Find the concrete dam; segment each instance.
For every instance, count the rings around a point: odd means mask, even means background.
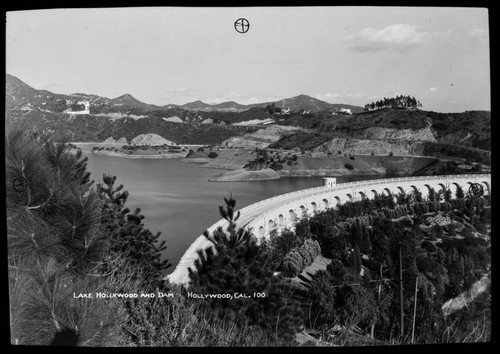
[[[335,177],[325,177],[323,186],[300,190],[266,199],[240,209],[240,217],[236,222],[237,227],[245,227],[251,230],[257,238],[268,238],[271,231],[275,230],[279,231],[285,228],[292,228],[303,215],[313,215],[317,212],[332,208],[347,201],[357,201],[367,198],[373,199],[377,195],[395,195],[401,192],[408,194],[415,190],[421,191],[423,198],[427,197],[429,191],[432,187],[437,191],[441,189],[450,189],[454,198],[458,185],[467,193],[471,185],[478,184],[483,188],[485,194],[491,194],[491,174],[465,174],[457,175],[409,177],[380,179],[337,184]],[[175,270],[166,277],[173,283],[184,284],[189,283],[189,275],[188,268],[194,269],[194,263],[198,256],[196,251],[207,248],[213,244],[201,234],[185,252]],[[210,234],[221,225],[224,229],[228,226],[228,221],[221,219],[207,229]]]

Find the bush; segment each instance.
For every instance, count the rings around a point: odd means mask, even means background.
[[[437,251],[437,247],[432,243],[428,241],[424,240],[421,244],[421,248],[430,253],[433,253]]]
[[[283,165],[280,163],[272,163],[269,167],[274,170],[277,171],[281,170],[283,169]]]
[[[419,271],[423,273],[431,273],[434,269],[434,265],[432,259],[429,258],[424,255],[418,255],[416,258],[416,264]]]
[[[346,169],[351,170],[355,169],[354,168],[351,164],[346,164],[344,165]]]
[[[211,151],[208,155],[209,158],[213,159],[219,156],[218,155],[218,154],[212,151],[212,153]]]
[[[317,256],[321,254],[321,248],[318,242],[311,239],[307,239],[302,246],[293,249],[284,257],[283,262],[283,267],[286,276],[290,277],[294,277],[298,275],[304,268],[312,264],[314,260]]]

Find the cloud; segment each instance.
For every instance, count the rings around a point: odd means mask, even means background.
[[[436,87],[432,87],[428,90],[432,92],[433,92],[437,90],[437,88]]]
[[[360,30],[357,34],[347,37],[346,40],[352,44],[352,49],[361,52],[370,52],[387,50],[402,51],[408,50],[425,41],[429,34],[429,33],[419,30],[419,27],[415,25],[401,24],[394,24],[381,29],[367,28]]]
[[[337,98],[341,96],[340,94],[336,93],[327,93],[323,94],[318,94],[317,93],[316,98],[323,101],[333,101]]]

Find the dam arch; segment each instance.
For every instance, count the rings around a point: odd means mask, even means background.
[[[275,223],[271,218],[268,222],[269,231],[270,230],[271,230],[275,228]]]

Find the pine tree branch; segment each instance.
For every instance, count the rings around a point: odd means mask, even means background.
[[[53,195],[53,193],[52,188],[49,188],[50,192],[50,195],[47,200],[43,203],[37,206],[27,207],[28,210],[33,210],[38,209],[44,206],[49,202]],[[28,203],[29,205],[29,202]]]

